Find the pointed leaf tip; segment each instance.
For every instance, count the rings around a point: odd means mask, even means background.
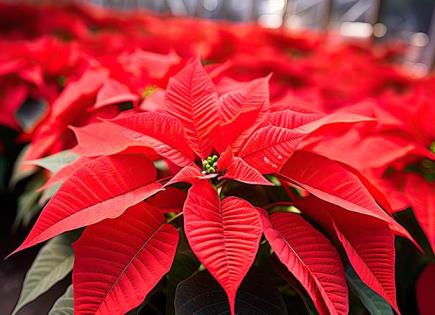
[[[146,203],[142,202],[128,209],[123,215],[118,218],[103,221],[87,228],[81,237],[74,245],[75,258],[73,274],[74,298],[74,310],[76,315],[94,314],[99,315],[123,315],[140,304],[163,276],[170,270],[175,254],[179,237],[178,231],[174,226],[167,224],[163,215],[153,207],[149,207]]]
[[[186,132],[186,136],[192,148],[196,154],[203,158],[207,157],[212,150],[213,146],[210,134],[218,122],[218,96],[214,85],[198,58],[196,58],[189,63],[179,72],[173,77],[169,81],[166,92],[165,99],[167,107],[167,113],[177,118],[182,124]]]
[[[238,289],[254,260],[259,246],[259,242],[262,234],[261,222],[257,210],[246,201],[235,197],[229,197],[220,201],[217,192],[208,182],[198,182],[193,185],[188,194],[184,207],[184,224],[186,235],[193,252],[224,289],[228,297],[231,314],[235,314],[235,300]]]
[[[116,155],[107,157],[104,156],[91,161],[76,170],[63,184],[46,206],[26,239],[13,253],[23,250],[67,231],[94,224],[105,219],[118,217],[129,207],[153,195],[163,188],[156,180],[156,171],[152,162],[140,155]]]

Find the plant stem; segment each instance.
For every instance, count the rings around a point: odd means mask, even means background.
[[[180,212],[168,220],[167,223],[170,223],[175,220],[179,217],[183,215],[183,211]]]

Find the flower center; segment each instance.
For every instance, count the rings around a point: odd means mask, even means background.
[[[62,88],[65,86],[66,81],[66,77],[62,75],[61,74],[58,78],[57,76],[57,82],[59,87]]]
[[[429,147],[429,150],[433,153],[435,153],[435,141],[431,143]]]
[[[216,172],[217,170],[217,163],[218,157],[217,155],[213,155],[206,158],[206,159],[202,161],[203,169],[204,173],[207,174],[212,174]]]
[[[142,92],[142,97],[145,98],[149,97],[150,96],[156,91],[157,87],[156,85],[150,85],[146,87]]]

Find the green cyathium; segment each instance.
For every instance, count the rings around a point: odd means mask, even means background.
[[[212,174],[216,173],[217,169],[217,163],[218,157],[217,155],[213,155],[206,158],[206,159],[202,161],[203,168],[203,172],[207,174]]]

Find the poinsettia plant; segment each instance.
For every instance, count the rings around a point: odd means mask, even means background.
[[[16,230],[3,250],[6,254],[50,198],[49,202],[22,248],[45,242],[27,274],[15,313],[45,292],[73,272],[73,284],[55,304],[50,314],[73,310],[73,299],[83,313],[102,312],[123,312],[140,304],[141,313],[193,314],[198,309],[205,313],[229,313],[231,305],[240,314],[259,312],[277,314],[304,312],[299,295],[310,313],[346,313],[348,299],[350,313],[392,314],[393,310],[408,314],[429,312],[434,242],[434,181],[433,74],[419,79],[395,64],[396,48],[365,42],[343,42],[329,32],[318,33],[268,29],[251,24],[224,23],[184,17],[158,17],[145,13],[120,13],[74,4],[56,6],[0,3],[0,113],[0,194],[13,202],[6,206],[3,234]],[[412,234],[425,251],[405,240],[412,239],[393,217]],[[4,263],[17,266],[31,251]],[[201,55],[204,67],[197,60],[186,65],[190,57]]]
[[[269,92],[269,76],[246,82],[224,80],[216,85],[198,59],[194,59],[168,81],[163,97],[154,97],[153,111],[125,110],[112,119],[105,119],[73,129],[78,143],[71,150],[34,162],[39,165],[62,164],[43,187],[55,191],[24,242],[14,253],[51,239],[46,246],[64,246],[64,257],[71,257],[55,279],[60,280],[72,267],[72,289],[65,294],[74,298],[74,314],[123,314],[141,305],[163,280],[168,284],[167,298],[177,314],[209,312],[251,313],[257,310],[267,313],[286,314],[285,307],[276,284],[270,288],[274,295],[253,293],[243,284],[262,280],[256,270],[266,270],[273,281],[295,288],[305,300],[308,308],[322,314],[349,314],[349,284],[355,289],[366,307],[400,313],[396,300],[394,238],[398,235],[413,240],[406,230],[388,213],[389,204],[385,196],[356,169],[344,163],[330,159],[309,149],[311,143],[324,135],[331,137],[355,125],[373,125],[373,118],[344,112],[329,115],[292,106],[271,106]],[[174,273],[177,262],[184,257],[194,262],[191,273],[179,279]],[[21,294],[18,308],[33,300],[37,295],[30,289]],[[214,288],[217,281],[228,298],[224,301]],[[178,284],[176,292],[170,294],[169,283]],[[202,290],[212,298],[204,302],[200,297]],[[50,288],[53,279],[44,284]],[[36,259],[45,259],[43,253]],[[249,300],[248,293],[256,297]]]

